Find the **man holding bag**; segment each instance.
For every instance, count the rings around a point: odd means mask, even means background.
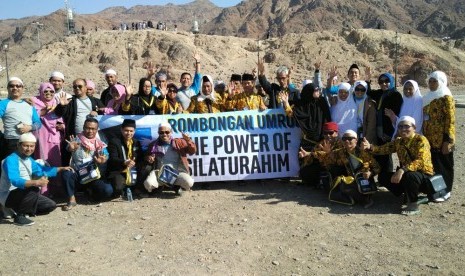
[[[183,138],[173,138],[171,125],[168,123],[161,123],[158,128],[159,137],[150,143],[145,157],[146,165],[144,169],[144,175],[148,175],[144,182],[144,186],[148,192],[152,192],[152,190],[157,188],[161,185],[171,187],[175,190],[177,194],[181,194],[183,190],[190,190],[194,183],[194,179],[190,176],[188,164],[187,155],[193,155],[196,151],[196,146],[194,142],[186,133],[182,133]]]

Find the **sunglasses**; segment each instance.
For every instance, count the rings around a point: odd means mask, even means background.
[[[380,84],[385,84],[390,83],[390,80],[388,79],[381,79],[377,82]]]
[[[85,86],[82,85],[73,85],[73,89],[81,89]]]
[[[51,90],[46,90],[45,89],[44,94],[48,94],[46,93],[50,94],[53,94],[55,92]]]
[[[9,84],[8,87],[11,88],[21,88],[24,86],[20,84]]]
[[[161,135],[166,134],[170,134],[170,131],[159,131],[158,134]]]
[[[408,129],[413,126],[410,125],[398,125],[398,128],[401,129]]]
[[[169,92],[177,93],[177,91],[173,89],[169,89],[168,92],[171,93]]]
[[[342,141],[352,141],[354,139],[358,139],[354,137],[342,137]]]
[[[363,86],[362,88],[355,88],[354,91],[361,92],[366,92],[366,90]]]
[[[326,131],[325,130],[324,135],[332,135],[336,132],[334,131]]]

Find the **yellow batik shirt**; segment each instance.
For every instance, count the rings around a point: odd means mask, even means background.
[[[433,164],[431,158],[430,145],[427,138],[419,134],[414,134],[413,138],[398,138],[381,146],[373,146],[372,153],[376,155],[384,155],[396,152],[402,168],[406,171],[418,171],[430,175],[434,174]]]
[[[324,162],[328,165],[335,165],[344,166],[348,169],[349,154],[356,158],[356,159],[362,163],[362,167],[359,171],[364,172],[372,171],[376,176],[380,171],[380,166],[376,161],[371,154],[366,151],[357,151],[349,152],[344,148],[340,148],[333,151],[326,153],[322,156],[325,160]]]
[[[216,113],[223,112],[224,108],[223,98],[218,94],[215,94],[215,100],[211,105],[212,112],[210,112],[207,105],[206,100],[198,102],[198,95],[191,98],[191,101],[189,106],[185,112],[188,113],[204,114],[205,113]]]
[[[445,96],[434,100],[428,105],[423,108],[423,113],[424,119],[422,129],[422,133],[428,140],[433,150],[441,150],[443,142],[455,143],[455,104],[452,96]]]
[[[225,104],[225,109],[228,110],[234,110],[238,111],[247,110],[264,110],[266,109],[266,105],[265,105],[261,96],[251,93],[239,93],[241,94],[236,94],[230,99],[231,98],[226,99]]]
[[[170,114],[177,113],[178,108],[182,105],[178,102],[176,102],[174,107],[171,105],[169,101],[165,98],[163,99],[157,99],[155,103],[159,111],[160,109],[161,114]]]

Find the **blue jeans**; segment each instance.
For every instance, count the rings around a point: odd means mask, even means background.
[[[62,171],[62,181],[65,191],[65,192],[68,197],[74,196],[77,185],[81,188],[87,188],[91,189],[93,195],[96,200],[100,200],[110,198],[113,193],[113,188],[111,184],[99,179],[86,184],[80,184],[79,178],[76,172],[70,171]]]

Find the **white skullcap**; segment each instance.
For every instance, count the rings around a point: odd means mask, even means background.
[[[409,116],[402,116],[401,118],[400,116],[399,123],[402,122],[408,122],[412,124],[414,127],[416,124],[415,119],[413,117]]]
[[[36,143],[37,141],[36,137],[31,133],[29,132],[23,134],[19,137],[19,141],[18,141],[19,143],[28,142]]]
[[[172,130],[172,129],[171,125],[167,122],[163,122],[159,124],[158,129],[162,128],[160,127],[165,127],[171,130]]]
[[[312,80],[307,79],[302,82],[302,87],[306,86],[307,84],[312,83]]]
[[[340,83],[338,87],[338,91],[341,90],[349,91],[351,87],[352,86],[348,83],[342,82],[344,83]]]
[[[343,135],[344,138],[344,136],[349,137],[353,137],[358,138],[357,133],[354,131],[350,129],[348,130],[346,130]]]
[[[113,75],[116,76],[117,74],[115,70],[113,69],[109,69],[105,72],[105,76],[109,75]]]
[[[64,75],[64,74],[58,71],[53,71],[50,76],[50,78],[55,77],[57,77],[63,80],[63,81],[65,80]]]
[[[11,81],[17,81],[21,83],[21,85],[24,85],[22,80],[20,78],[16,77],[11,77],[8,81],[9,84]]]

